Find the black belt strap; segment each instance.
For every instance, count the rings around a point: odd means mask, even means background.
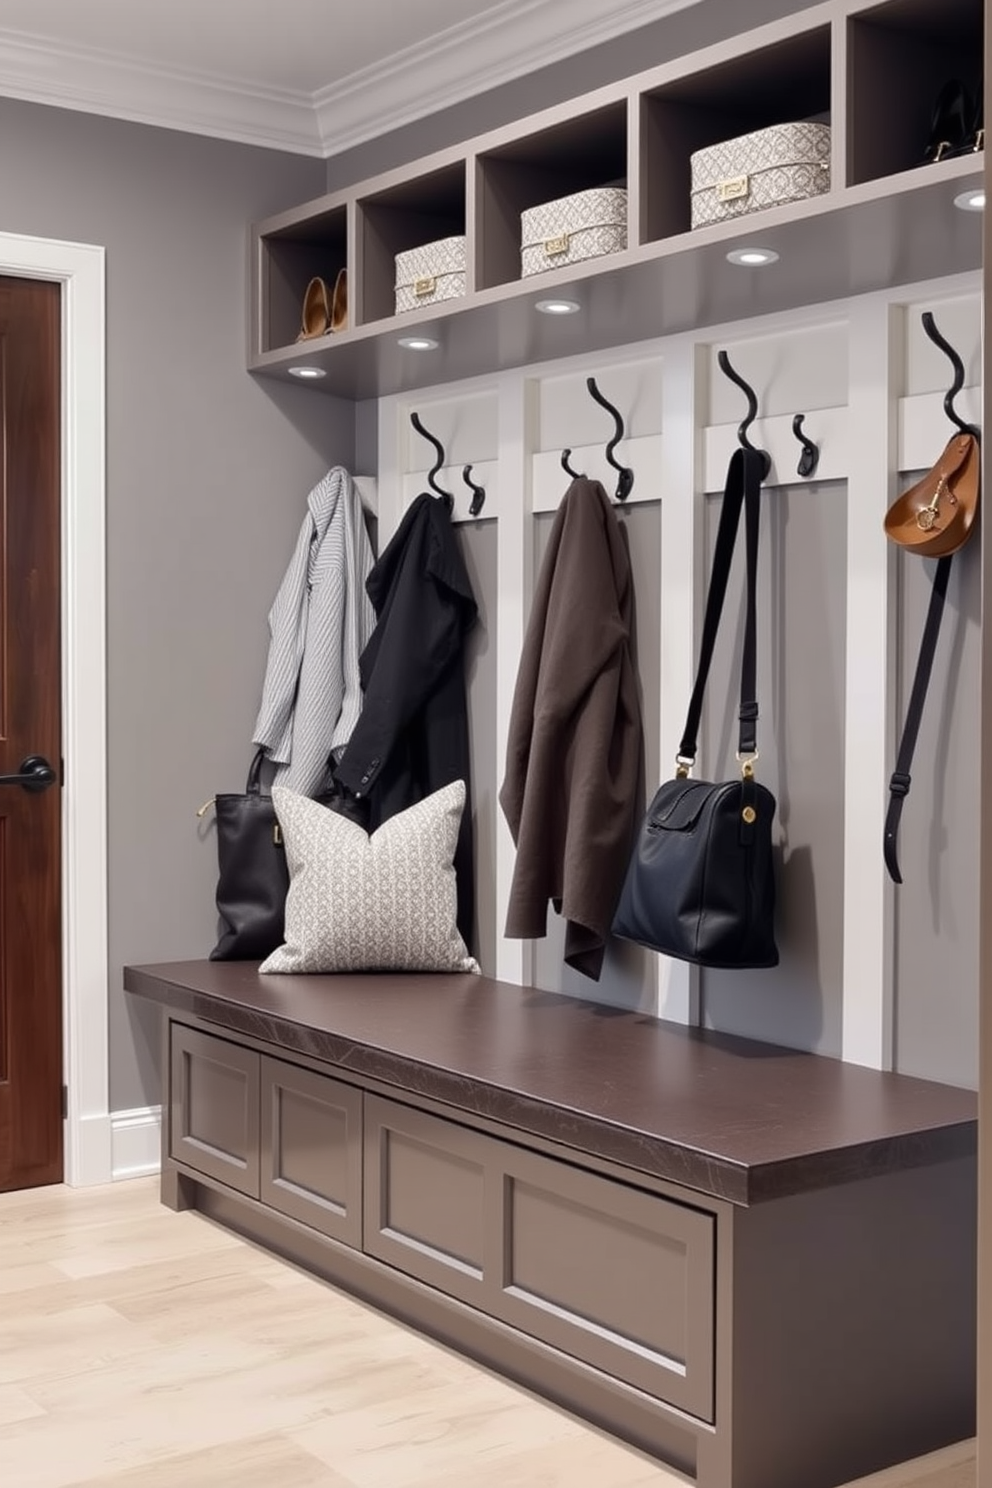
[[[892,880],[899,885],[903,882],[898,860],[898,834],[903,804],[911,785],[911,768],[933,665],[940,630],[953,554],[938,560],[911,694],[895,769],[889,782],[890,798],[885,825],[883,849],[886,867]]]
[[[690,765],[695,759],[703,699],[727,587],[742,507],[745,511],[746,607],[741,672],[738,751],[743,757],[756,753],[756,725],[758,717],[756,694],[756,585],[760,512],[760,487],[765,468],[762,452],[742,447],[734,452],[728,468],[705,611],[698,668],[679,752],[679,761]]]

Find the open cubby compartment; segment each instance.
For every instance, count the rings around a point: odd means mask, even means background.
[[[395,255],[447,237],[466,234],[466,168],[462,159],[427,173],[358,199],[358,251],[360,262],[358,316],[361,324],[392,317],[395,312]]]
[[[525,210],[587,189],[628,186],[628,107],[626,99],[621,99],[480,154],[476,160],[478,228],[478,289],[490,288],[521,279],[521,215]]]
[[[641,242],[657,241],[691,231],[691,156],[699,150],[772,125],[802,121],[831,123],[831,28],[826,24],[705,69],[675,79],[641,95]]]
[[[261,278],[261,333],[259,350],[267,352],[294,344],[301,330],[304,296],[308,284],[313,277],[323,278],[332,292],[338,271],[347,264],[347,206],[340,204],[313,213],[291,224],[261,235],[258,247]]]
[[[982,86],[983,38],[983,0],[894,0],[889,0],[848,17],[848,177],[851,184],[864,183],[918,167],[930,171],[940,168],[923,162],[932,130],[936,97],[946,81],[958,79],[973,93]]]

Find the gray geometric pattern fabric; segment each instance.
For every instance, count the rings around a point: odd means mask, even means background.
[[[623,250],[627,245],[628,194],[626,188],[604,187],[584,191],[525,210],[521,217],[521,277]],[[555,251],[548,253],[546,245],[551,243]]]
[[[460,297],[466,293],[466,271],[467,241],[465,235],[456,235],[428,243],[395,255],[395,311],[399,313],[441,300]],[[420,295],[416,293],[417,281],[435,280],[433,287]]]
[[[317,795],[325,779],[329,753],[341,754],[349,739],[363,705],[358,662],[374,626],[374,613],[364,586],[373,561],[358,494],[348,470],[335,466],[308,495],[307,511],[292,558],[269,613],[270,643],[261,703],[252,738],[277,765],[274,781],[307,795]]]
[[[804,200],[830,190],[831,129],[826,125],[804,121],[767,128],[697,151],[692,157],[692,224],[694,228],[793,201]],[[743,182],[744,194],[721,201],[720,185],[727,182]]]
[[[368,970],[479,972],[480,968],[470,955],[456,927],[457,893],[453,859],[466,794],[464,782],[459,779],[385,822],[370,836],[353,821],[291,790],[275,785],[272,797],[284,838],[290,881],[285,914],[285,942],[260,966],[261,973],[326,973]]]

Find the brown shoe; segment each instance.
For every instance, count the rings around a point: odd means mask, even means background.
[[[334,286],[331,308],[330,330],[335,333],[347,329],[348,317],[347,271],[343,267],[337,274]]]
[[[314,277],[310,281],[305,292],[303,305],[301,330],[296,338],[298,342],[321,337],[327,334],[330,328],[331,316],[331,297],[326,283],[321,277]]]

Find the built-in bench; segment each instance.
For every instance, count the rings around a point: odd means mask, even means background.
[[[260,977],[254,964],[197,962],[126,968],[126,989],[164,1008],[163,1200],[171,1208],[195,1207],[650,1451],[708,1488],[827,1488],[973,1434],[975,1413],[976,1097],[967,1091],[663,1022],[635,1013],[472,976],[387,975]]]

